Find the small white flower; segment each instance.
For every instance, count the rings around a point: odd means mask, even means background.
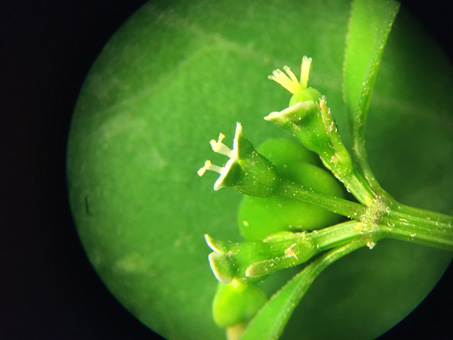
[[[232,150],[222,143],[225,136],[221,133],[217,141],[211,140],[210,144],[214,152],[222,154],[230,158],[223,167],[213,165],[209,160],[205,162],[204,166],[197,171],[201,177],[207,170],[215,171],[221,175],[214,184],[214,190],[218,190],[224,187],[232,187],[239,192],[251,196],[266,197],[274,194],[274,190],[278,184],[278,174],[275,165],[255,150],[252,143],[242,135],[242,126],[237,122],[235,135]]]
[[[224,181],[226,177],[230,171],[233,165],[238,162],[239,156],[238,152],[239,148],[238,142],[239,138],[242,134],[242,125],[237,122],[235,135],[233,143],[233,148],[232,150],[222,143],[222,141],[225,137],[221,132],[217,141],[213,140],[209,141],[214,152],[222,154],[230,158],[229,159],[223,168],[222,167],[212,164],[210,160],[207,160],[202,168],[200,168],[197,172],[199,176],[203,176],[207,170],[213,171],[219,173],[220,175],[214,185],[214,190],[218,190],[225,186]]]
[[[296,94],[302,91],[307,88],[307,83],[308,83],[310,67],[312,59],[304,56],[302,60],[300,80],[299,82],[296,77],[287,65],[283,67],[286,74],[282,71],[280,69],[274,70],[272,75],[268,76],[268,78],[277,82],[291,93]]]

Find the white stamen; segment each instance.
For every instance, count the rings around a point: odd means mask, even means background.
[[[304,56],[302,62],[301,70],[300,83],[302,89],[306,89],[307,87],[309,76],[310,68],[312,60],[312,58],[308,58],[307,56]]]
[[[268,78],[277,82],[278,83],[283,87],[293,94],[297,92],[298,82],[296,86],[288,76],[284,74],[281,70],[278,69],[273,71],[273,75],[268,76]]]
[[[307,88],[307,83],[308,83],[310,67],[312,59],[304,56],[302,60],[301,73],[300,81],[297,80],[297,78],[288,66],[284,66],[283,68],[286,74],[278,69],[273,71],[273,74],[268,77],[268,78],[277,82],[286,89],[293,94],[299,93],[301,91]]]
[[[214,171],[220,174],[219,178],[217,180],[214,184],[214,190],[218,190],[225,186],[224,181],[234,164],[236,164],[238,160],[239,156],[239,140],[242,135],[242,127],[240,123],[237,123],[235,135],[233,143],[233,151],[221,142],[225,137],[221,132],[217,141],[213,140],[209,141],[214,152],[222,154],[228,156],[229,159],[223,168],[212,164],[209,160],[205,162],[205,164],[202,168],[198,170],[198,175],[201,176],[208,170]]]
[[[212,148],[214,152],[222,154],[227,156],[230,157],[232,156],[233,152],[232,150],[222,143],[222,141],[225,137],[221,132],[218,139],[218,141],[212,140],[210,142]]]
[[[294,74],[288,66],[285,66],[283,67],[285,71],[291,80],[294,85],[298,87],[300,87],[299,84],[300,86],[299,82]]]
[[[371,241],[367,243],[367,246],[370,250],[374,248],[376,244],[376,243]]]
[[[210,160],[207,160],[202,168],[200,168],[197,172],[200,177],[204,175],[207,170],[214,171],[220,174],[221,174],[224,169],[223,167],[220,167],[212,164]]]

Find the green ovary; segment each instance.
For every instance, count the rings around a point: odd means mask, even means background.
[[[283,231],[298,231],[319,229],[337,223],[341,220],[340,216],[317,207],[295,200],[274,196],[266,198],[244,196],[239,208],[238,217],[238,222],[241,233],[246,240],[262,240],[271,234]],[[316,165],[314,165],[309,153],[303,146],[284,140],[268,140],[257,150],[274,163],[281,175],[302,186],[327,194],[342,198],[345,196],[342,186],[330,173]],[[277,148],[281,151],[278,157],[273,156]],[[308,155],[303,157],[299,155]]]

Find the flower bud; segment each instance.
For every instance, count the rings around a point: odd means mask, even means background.
[[[273,112],[264,118],[292,132],[306,148],[318,154],[324,165],[334,173],[341,180],[348,176],[352,165],[351,159],[347,150],[344,146],[339,135],[336,123],[327,105],[326,100],[319,91],[307,87],[311,62],[311,58],[304,57],[302,62],[300,82],[286,65],[284,68],[286,74],[279,70],[275,70],[270,78],[278,83],[293,94],[289,107],[279,112]]]
[[[239,280],[245,282],[256,282],[279,270],[289,268],[304,262],[308,260],[319,252],[316,246],[316,238],[309,234],[288,232],[284,234],[277,233],[277,235],[271,236],[262,241],[248,241],[236,243],[222,241],[214,239],[208,235],[205,235],[206,242],[213,251],[209,256],[209,260],[211,268],[218,281],[224,284],[228,284],[235,280]]]
[[[213,303],[213,317],[217,325],[223,328],[227,328],[240,323],[245,323],[249,321],[267,301],[267,298],[262,289],[254,284],[247,284],[236,280],[227,285],[219,283]]]
[[[278,126],[291,131],[301,143],[305,147],[321,156],[321,158],[330,157],[334,154],[328,131],[327,132],[323,121],[319,104],[311,100],[307,101],[299,102],[279,112],[273,112],[264,118],[274,123]]]

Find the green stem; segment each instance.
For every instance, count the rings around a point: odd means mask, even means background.
[[[391,206],[391,209],[402,214],[407,214],[416,217],[421,218],[427,221],[432,221],[433,224],[437,225],[441,224],[445,224],[452,228],[453,224],[453,217],[448,215],[430,211],[428,210],[413,207],[394,202],[397,203]]]
[[[403,228],[395,226],[394,228],[383,227],[382,230],[387,232],[387,237],[427,246],[434,247],[439,249],[443,249],[449,251],[453,251],[453,239],[451,233],[447,236],[441,232],[435,232],[427,231],[423,228],[419,228],[410,225]]]
[[[325,209],[327,210],[352,219],[357,219],[365,213],[365,208],[360,204],[336,197],[313,191],[310,187],[307,189],[287,180],[281,180],[280,185],[279,185],[275,194],[282,197],[299,200],[305,203],[311,204]]]
[[[316,231],[316,241],[320,251],[343,245],[361,234],[368,234],[382,232],[388,237],[448,250],[453,251],[453,217],[400,204],[394,201],[387,195],[373,197],[367,206],[339,198],[327,195],[304,188],[290,181],[282,180],[275,194],[287,198],[296,199],[325,209],[352,219],[351,223],[344,223]],[[369,236],[371,242],[375,242],[374,237]],[[356,221],[362,222],[359,225]]]
[[[330,227],[324,228],[320,230],[311,232],[313,241],[316,245],[319,251],[322,251],[342,246],[363,235],[361,225],[361,223],[356,221],[349,221]]]
[[[363,177],[363,183],[367,183],[371,189],[375,196],[383,196],[387,195],[386,191],[382,188],[376,179],[371,169],[368,164],[367,155],[365,144],[365,139],[363,138],[363,134],[362,127],[355,126],[353,130],[353,143],[354,141],[353,149],[353,153],[356,167],[358,171]]]
[[[343,183],[348,191],[354,195],[354,196],[360,203],[365,204],[368,202],[366,201],[375,197],[375,193],[371,187],[369,186],[367,181],[362,178],[359,174],[357,170],[353,169],[353,171],[350,171],[348,175],[345,175],[339,178]]]
[[[388,208],[388,214],[381,219],[381,228],[389,237],[403,240],[420,244],[453,251],[453,217],[416,208],[397,204],[395,208]]]

